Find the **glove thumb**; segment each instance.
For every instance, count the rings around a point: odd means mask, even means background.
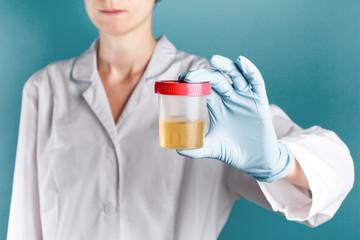
[[[205,157],[206,153],[205,155],[206,152],[201,148],[198,149],[184,150],[176,149],[178,150],[176,150],[178,154],[182,156],[191,158],[195,159],[202,158],[207,158]]]
[[[213,148],[211,148],[210,143],[209,145],[206,137],[204,140],[204,144],[202,148],[186,150],[182,150],[178,149],[176,150],[178,154],[182,156],[191,158],[195,159],[206,158],[214,158],[213,154],[214,156]]]

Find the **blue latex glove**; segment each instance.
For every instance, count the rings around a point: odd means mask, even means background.
[[[215,54],[211,59],[210,64],[216,69],[204,69],[186,72],[179,76],[179,80],[183,80],[187,82],[199,82],[210,81],[212,86],[212,93],[207,98],[207,103],[210,119],[210,125],[209,130],[204,139],[204,145],[201,149],[187,150],[176,150],[181,155],[192,158],[213,158],[218,159],[230,165],[235,168],[243,171],[260,181],[271,182],[286,176],[293,165],[294,158],[284,143],[278,142],[273,125],[270,110],[266,93],[264,81],[258,69],[247,58],[240,56],[235,63],[227,58]],[[225,74],[231,79],[232,84],[226,79]]]

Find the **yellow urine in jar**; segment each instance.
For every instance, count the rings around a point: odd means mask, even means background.
[[[160,146],[165,148],[178,149],[192,149],[201,148],[203,145],[204,132],[205,122],[204,120],[193,121],[177,120],[171,121],[167,121],[159,120],[159,136]]]

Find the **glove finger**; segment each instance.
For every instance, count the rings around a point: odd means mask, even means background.
[[[186,82],[193,83],[210,82],[212,87],[219,95],[224,96],[230,96],[233,92],[233,88],[224,75],[217,70],[215,69],[201,69],[197,70],[191,71],[183,73],[179,76],[179,80],[182,80]]]
[[[222,106],[223,101],[221,99],[221,95],[215,90],[214,89],[211,93],[211,94],[206,96],[207,100],[207,105],[210,118],[212,120],[215,122],[217,121],[217,115],[221,115],[225,114],[223,112],[224,110]],[[179,76],[179,80],[184,80],[184,78],[186,82],[193,82],[203,80],[201,79],[195,78],[197,79],[186,79],[188,75],[195,71],[191,71],[193,72],[185,72]],[[216,71],[216,73],[219,73],[215,70],[211,69],[208,69],[212,71]],[[195,70],[198,71],[200,70]]]
[[[223,73],[228,75],[231,79],[233,83],[234,88],[241,91],[248,87],[249,85],[248,81],[245,79],[241,72],[238,65],[231,60],[225,57],[218,55],[213,55],[210,60],[210,64],[215,68],[223,72]]]
[[[252,88],[252,91],[262,98],[267,98],[266,93],[265,84],[262,76],[260,72],[257,68],[251,61],[246,58],[240,55],[237,59],[238,65],[243,75],[250,84]]]

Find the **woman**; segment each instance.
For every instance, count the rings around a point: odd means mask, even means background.
[[[237,199],[245,198],[264,207],[283,214],[286,218],[312,226],[316,226],[330,219],[334,214],[353,185],[353,163],[347,147],[334,133],[316,126],[308,129],[300,129],[278,106],[268,106],[263,79],[254,65],[242,56],[235,62],[220,56],[214,56],[211,60],[212,70],[205,59],[179,51],[163,36],[156,41],[151,32],[151,21],[155,0],[133,0],[121,1],[85,0],[87,13],[94,24],[99,30],[99,37],[86,52],[79,57],[50,64],[30,77],[24,87],[8,234],[8,239],[189,239],[216,239],[228,218],[233,202]],[[187,151],[176,151],[160,148],[158,144],[158,125],[157,98],[153,91],[155,80],[176,79],[180,74],[181,79],[192,82],[198,82],[205,79],[211,81],[213,89],[208,101],[210,127],[203,149]],[[232,85],[226,81],[225,74],[233,81]]]

